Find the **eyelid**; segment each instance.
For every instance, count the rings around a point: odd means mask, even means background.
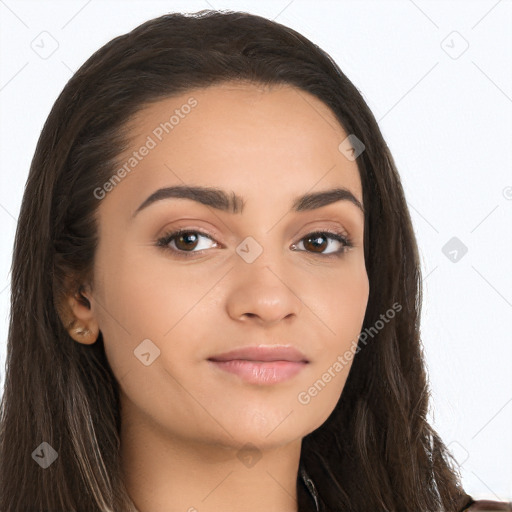
[[[216,229],[212,227],[203,227],[197,224],[195,225],[180,225],[184,221],[197,222],[196,220],[186,219],[181,219],[183,220],[173,224],[169,227],[166,227],[161,230],[162,234],[156,237],[156,241],[160,240],[171,235],[174,235],[185,232],[193,232],[201,234],[201,235],[209,238],[221,245],[224,245],[217,241],[222,238],[222,234]]]

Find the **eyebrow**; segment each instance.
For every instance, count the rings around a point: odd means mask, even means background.
[[[234,192],[230,192],[217,188],[197,186],[181,185],[161,188],[152,193],[135,211],[132,216],[133,219],[139,212],[155,202],[167,199],[188,199],[219,210],[233,214],[239,214],[243,213],[245,202],[244,198],[238,195]],[[308,211],[320,208],[339,201],[348,201],[353,204],[364,213],[364,209],[361,203],[354,195],[351,191],[345,188],[336,188],[313,193],[308,193],[298,197],[292,202],[292,210],[298,212]]]

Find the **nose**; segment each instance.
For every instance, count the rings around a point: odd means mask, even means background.
[[[294,284],[287,275],[278,275],[274,269],[267,265],[248,265],[241,273],[235,272],[232,278],[236,279],[236,283],[229,295],[226,306],[230,317],[237,321],[252,322],[264,325],[272,325],[298,316],[303,305],[301,300],[294,288]]]

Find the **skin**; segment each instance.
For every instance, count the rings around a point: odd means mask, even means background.
[[[78,324],[90,330],[89,336],[72,335],[81,343],[95,343],[99,330],[103,335],[106,354],[121,389],[121,456],[127,490],[141,512],[198,511],[297,511],[296,484],[302,438],[323,424],[337,404],[350,369],[350,360],[308,404],[299,403],[297,396],[312,386],[354,342],[361,330],[370,288],[364,262],[364,213],[351,202],[342,200],[312,211],[291,212],[292,200],[303,194],[339,187],[347,187],[362,204],[362,190],[356,161],[348,160],[337,147],[347,136],[327,106],[310,94],[286,85],[269,88],[245,83],[226,83],[158,101],[140,112],[130,125],[132,144],[119,161],[123,162],[146,141],[156,127],[192,96],[199,102],[100,203],[98,213],[100,240],[95,261],[93,283],[86,283],[83,295],[90,300],[90,309],[70,297],[69,304]],[[212,368],[206,358],[235,348],[254,344],[292,344],[306,355],[310,363],[289,381],[271,385],[249,384],[234,375]],[[167,199],[153,203],[132,218],[133,213],[150,194],[162,187],[187,184],[210,186],[236,192],[245,199],[243,214],[219,211],[188,199]],[[206,232],[213,240],[201,236],[187,260],[156,246],[156,241],[173,228],[189,228]],[[350,236],[353,247],[338,258],[321,256],[343,248],[343,244],[328,237],[318,251],[306,240],[309,233],[337,228]],[[235,248],[250,235],[264,251],[251,264],[239,256]],[[161,355],[146,367],[133,353],[145,338],[159,348]],[[246,442],[255,446],[253,464],[242,458]],[[170,245],[185,252],[188,247],[175,241]]]

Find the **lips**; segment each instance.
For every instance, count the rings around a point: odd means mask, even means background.
[[[264,346],[260,345],[240,348],[216,355],[208,358],[208,360],[216,362],[222,362],[238,360],[261,362],[284,361],[310,363],[305,355],[298,350],[291,346],[276,345],[272,346]]]
[[[280,345],[268,346],[256,346],[240,348],[208,358],[208,364],[216,371],[218,376],[230,374],[250,384],[260,386],[276,385],[292,379],[308,366],[309,361],[302,353],[293,347]]]

